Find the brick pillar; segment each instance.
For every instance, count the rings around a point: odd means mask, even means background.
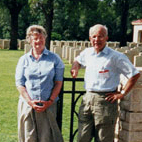
[[[140,71],[141,72],[141,76],[138,80],[136,84],[131,91],[122,101],[121,99],[120,106],[120,125],[119,138],[119,142],[142,142],[142,67]]]

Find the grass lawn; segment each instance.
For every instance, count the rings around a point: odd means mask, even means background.
[[[25,53],[22,51],[14,51],[4,50],[0,50],[0,142],[17,142],[17,106],[18,98],[19,94],[15,86],[15,70],[19,57],[23,55]],[[64,94],[63,114],[63,121],[62,132],[65,142],[69,142],[69,130],[71,102],[71,95],[69,94]],[[71,67],[66,60],[64,60],[65,68],[64,78],[65,77],[71,77],[70,74],[70,69]],[[71,90],[71,84],[67,82],[65,85],[65,90]],[[77,85],[78,89],[79,90],[83,90],[83,83],[81,83]],[[85,70],[81,70],[79,74],[79,77],[83,77],[84,71]],[[76,116],[74,120],[75,126],[76,128],[77,126],[77,120]],[[78,106],[80,105],[80,99],[77,105],[76,110],[78,110]]]

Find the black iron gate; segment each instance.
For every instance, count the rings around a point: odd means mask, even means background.
[[[63,106],[63,100],[64,94],[71,94],[71,111],[70,115],[71,113],[70,124],[70,133],[69,142],[73,142],[75,136],[78,130],[77,127],[75,131],[73,130],[74,122],[74,116],[75,114],[78,118],[78,114],[75,109],[76,104],[79,99],[85,92],[86,91],[81,91],[77,90],[76,85],[77,82],[84,82],[84,79],[82,78],[64,78],[63,82],[63,86],[62,88],[59,97],[60,95],[60,101],[59,99],[58,105],[57,120],[59,127],[61,130],[62,132],[62,122]],[[70,91],[64,90],[64,84],[67,82],[71,82],[72,84],[72,90]],[[77,98],[75,98],[75,94],[79,94]]]

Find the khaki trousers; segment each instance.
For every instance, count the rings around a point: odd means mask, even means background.
[[[113,103],[111,103],[105,100],[106,95],[105,94],[107,93],[95,93],[87,92],[83,97],[83,98],[79,111],[79,124],[78,129],[79,127],[78,134],[78,142],[91,142],[92,138],[95,137],[95,142],[113,142],[114,138],[114,132],[116,121],[118,114],[118,104],[117,102]]]
[[[19,99],[18,110],[18,134],[19,142],[63,142],[63,139],[57,124],[56,119],[56,103],[55,103],[51,106],[44,112],[38,113],[31,108],[28,104],[21,99]]]

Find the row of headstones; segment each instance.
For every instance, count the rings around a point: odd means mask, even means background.
[[[137,47],[132,48],[126,47],[117,48],[114,50],[120,51],[118,52],[123,52],[129,59],[134,65],[136,67],[142,67],[142,46]]]
[[[88,41],[51,41],[51,46],[50,50],[55,53],[59,54],[60,57],[68,60],[70,64],[73,62],[75,57],[80,54],[80,52],[86,48],[91,46],[90,42]],[[118,48],[119,46],[119,42],[107,42],[107,46],[108,46],[118,51],[122,52],[127,55],[130,60],[135,66],[140,67],[142,66],[142,44],[138,44],[131,42],[127,42],[128,46],[124,47]],[[31,47],[27,44],[26,44],[25,40],[18,40],[18,48],[20,49],[24,49],[25,47],[25,52],[28,52]],[[9,49],[10,45],[10,40],[6,39],[0,39],[0,48],[3,49]]]
[[[51,41],[51,46],[57,46],[61,48],[64,46],[77,47],[89,47],[91,46],[89,41],[60,41],[54,40],[56,41]],[[9,49],[10,47],[10,40],[8,39],[0,39],[0,49]],[[18,49],[24,49],[25,45],[26,44],[27,44],[25,39],[22,40],[18,39]],[[110,47],[115,48],[119,48],[120,46],[119,42],[107,42],[107,45]],[[127,47],[133,48],[134,47],[142,46],[142,43],[139,43],[127,42]]]
[[[64,46],[79,47],[90,47],[91,45],[89,41],[62,41],[54,40],[56,41],[51,41],[51,46],[57,46],[61,48]],[[119,48],[120,47],[120,43],[119,42],[115,42],[109,41],[107,42],[107,46],[114,48]],[[136,47],[142,46],[142,43],[127,42],[127,47],[131,48]]]
[[[62,58],[66,58],[64,59],[68,60],[69,64],[72,64],[76,56],[80,54],[80,52],[86,48],[91,46],[90,42],[84,41],[86,42],[77,42],[77,44],[73,43],[74,42],[70,42],[64,43],[63,41],[61,42],[57,41],[53,41],[51,42],[51,46],[50,50],[55,53],[60,54],[58,55]],[[119,47],[119,43],[117,42],[107,42],[107,46],[108,46],[120,52],[122,52],[127,55],[127,56],[133,64],[137,67],[142,67],[142,44],[139,44],[129,43],[129,46],[118,48]],[[76,45],[78,46],[75,46]],[[135,45],[137,46],[134,46]]]
[[[84,41],[86,42],[76,42],[77,43],[79,44],[75,44],[75,42],[74,42],[69,41],[63,42],[64,41],[58,42],[60,41],[54,42],[56,41],[51,41],[51,46],[50,50],[55,53],[59,54],[60,57],[63,58],[67,59],[71,65],[72,61],[73,62],[75,57],[80,54],[81,51],[90,46],[90,42]],[[133,47],[134,43],[129,43],[132,47],[125,47],[117,48],[118,44],[117,42],[115,43],[111,42],[107,42],[107,46],[108,46],[120,52],[122,52],[127,55],[131,62],[137,67],[141,67],[142,65],[142,46],[139,44],[136,45],[139,47]],[[31,48],[29,44],[26,44],[25,47],[25,53],[27,53],[30,49]],[[117,46],[115,47],[111,46],[113,45]],[[74,48],[73,46],[74,44]]]
[[[9,49],[10,47],[10,39],[0,39],[0,49]],[[18,46],[18,49],[24,49],[26,42],[25,40],[19,40],[18,38],[17,42],[18,42],[17,48]]]
[[[80,52],[86,48],[91,46],[91,43],[88,41],[51,41],[50,50],[55,53],[60,54],[58,55],[62,58],[66,58],[64,59],[68,60],[69,64],[73,64],[71,63],[73,62],[75,57],[80,54]],[[110,46],[114,47],[115,48],[119,47],[119,42],[107,42],[107,45]]]

